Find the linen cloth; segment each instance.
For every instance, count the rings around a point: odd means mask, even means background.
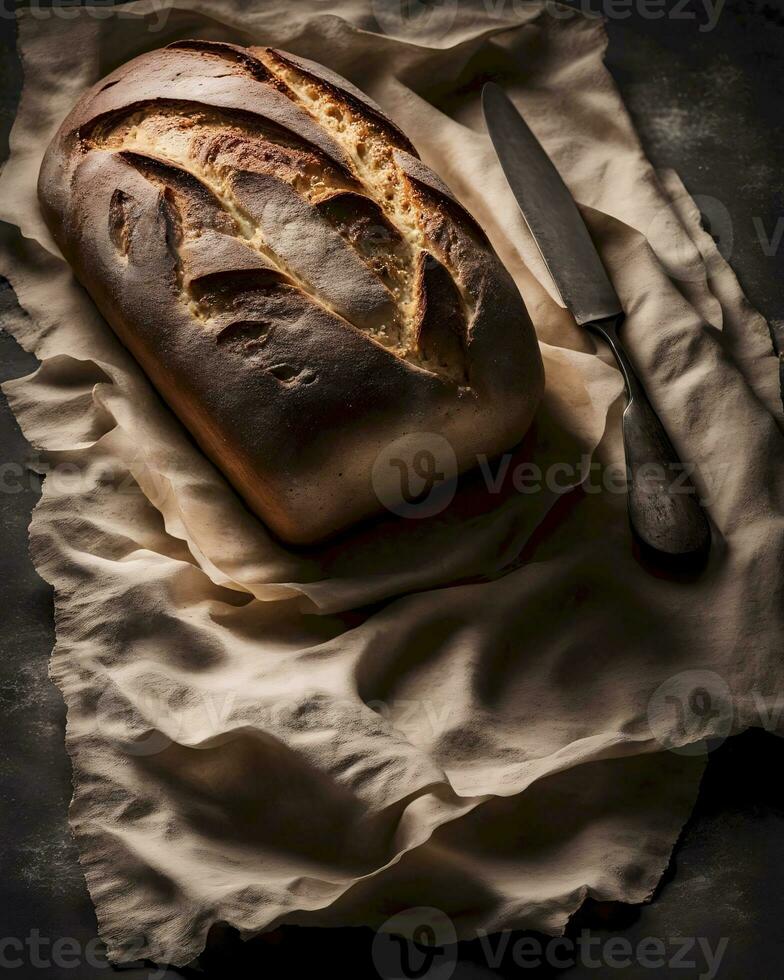
[[[55,591],[57,639],[50,670],[68,705],[67,738],[75,785],[70,818],[109,955],[185,964],[200,952],[211,923],[226,920],[248,937],[282,922],[383,925],[390,915],[416,926],[427,906],[449,915],[459,937],[515,926],[559,932],[586,896],[639,903],[652,895],[693,802],[709,741],[754,724],[780,731],[784,453],[776,361],[765,322],[750,306],[677,177],[652,171],[603,61],[603,24],[550,5],[449,3],[407,18],[398,3],[304,0],[295,4],[142,0],[126,6],[45,19],[22,11],[19,27],[26,83],[0,190],[3,236],[1,265],[29,316],[9,326],[41,367],[3,388],[47,478],[30,528],[32,560]],[[495,462],[465,481],[447,508],[421,520],[390,515],[322,548],[296,552],[276,542],[196,448],[76,283],[42,222],[34,190],[42,154],[60,121],[84,89],[132,56],[185,36],[277,45],[322,62],[361,86],[384,107],[479,221],[518,283],[537,329],[546,369],[547,392],[531,436],[506,466],[503,490],[494,493]],[[633,553],[620,488],[622,381],[610,358],[565,312],[502,176],[481,119],[478,91],[487,77],[503,83],[547,149],[579,202],[628,314],[624,335],[654,403],[707,504],[714,534],[710,561],[702,574],[677,580],[644,567]],[[515,484],[511,476],[522,462],[538,468],[539,486]]]

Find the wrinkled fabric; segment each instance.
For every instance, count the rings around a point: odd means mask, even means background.
[[[70,817],[103,937],[113,958],[186,963],[200,952],[211,923],[225,920],[247,937],[282,923],[380,926],[402,908],[428,906],[450,915],[458,936],[523,926],[557,934],[586,897],[639,903],[652,895],[695,797],[708,747],[752,724],[781,731],[783,422],[774,354],[765,322],[749,305],[676,175],[652,171],[602,59],[606,40],[600,22],[535,4],[446,4],[410,20],[386,0],[284,4],[144,1],[67,19],[20,16],[25,87],[0,187],[1,265],[29,316],[8,325],[41,367],[3,388],[47,478],[30,528],[32,560],[55,591],[57,641],[50,670],[68,705],[66,738],[75,780]],[[319,549],[295,552],[273,539],[191,441],[71,276],[37,210],[35,182],[45,146],[80,92],[130,57],[184,36],[276,45],[323,62],[361,86],[384,107],[480,222],[517,282],[537,328],[546,370],[547,391],[531,435],[514,455],[476,471],[445,509],[421,520],[390,515]],[[481,82],[491,77],[503,84],[549,152],[577,199],[627,312],[624,338],[666,427],[706,502],[714,534],[711,556],[703,574],[676,578],[646,568],[632,550],[620,481],[622,381],[610,357],[565,312],[495,159],[478,107]]]

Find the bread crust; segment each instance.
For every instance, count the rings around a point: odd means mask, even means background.
[[[374,102],[335,72],[282,51],[188,40],[138,57],[99,82],[78,101],[47,150],[39,177],[39,199],[53,237],[109,323],[196,440],[270,529],[285,541],[302,545],[321,541],[382,509],[371,473],[378,454],[403,435],[437,432],[452,444],[460,472],[515,445],[527,431],[543,391],[543,369],[533,328],[517,289],[474,220],[421,160],[407,138]]]

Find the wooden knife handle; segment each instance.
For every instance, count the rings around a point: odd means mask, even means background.
[[[618,329],[623,319],[623,315],[585,325],[603,337],[612,349],[624,376],[628,400],[623,416],[623,433],[628,479],[628,514],[632,529],[645,551],[673,560],[695,561],[706,556],[710,547],[710,528],[694,487],[643,387],[618,337]]]

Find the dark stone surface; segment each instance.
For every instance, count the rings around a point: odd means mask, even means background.
[[[674,167],[703,207],[711,229],[730,258],[752,302],[771,320],[784,347],[784,268],[781,249],[764,245],[784,223],[779,171],[784,152],[781,99],[784,70],[784,5],[781,0],[727,0],[712,30],[702,0],[666,1],[663,18],[651,19],[656,0],[591,0],[591,7],[607,12],[610,41],[608,60],[655,165]],[[0,402],[0,473],[3,539],[0,551],[0,604],[4,617],[0,641],[0,958],[0,970],[18,978],[100,978],[113,974],[95,953],[96,924],[67,824],[71,774],[63,743],[64,711],[60,695],[48,680],[47,664],[53,638],[51,593],[32,568],[27,551],[27,527],[38,492],[38,480],[23,469],[31,454],[3,398]],[[649,968],[639,961],[628,967],[521,968],[512,958],[513,938],[499,967],[491,969],[479,943],[461,945],[455,978],[565,975],[572,980],[606,975],[634,978],[670,977],[771,978],[781,976],[784,855],[784,801],[780,779],[784,746],[776,737],[754,730],[724,744],[712,754],[695,813],[685,829],[669,871],[651,905],[634,908],[589,904],[568,930],[576,938],[584,928],[601,941],[614,937],[628,940],[635,949],[643,938],[659,938],[665,945],[667,964]],[[350,976],[376,976],[368,930],[304,930],[291,928],[242,946],[229,931],[217,931],[203,965],[209,977],[320,973],[328,963]],[[0,0],[0,156],[3,160],[21,81],[9,0]],[[36,364],[5,334],[0,334],[1,379],[27,374]],[[701,945],[683,949],[682,964],[673,962],[679,936],[702,941],[713,952],[724,938],[727,944],[717,972],[710,973]],[[7,285],[0,289],[0,323],[21,314]],[[141,967],[122,971],[128,978],[163,977],[163,972]],[[52,943],[68,938],[75,942],[59,950],[63,966],[53,964]],[[28,941],[22,953],[1,943],[8,937]]]

